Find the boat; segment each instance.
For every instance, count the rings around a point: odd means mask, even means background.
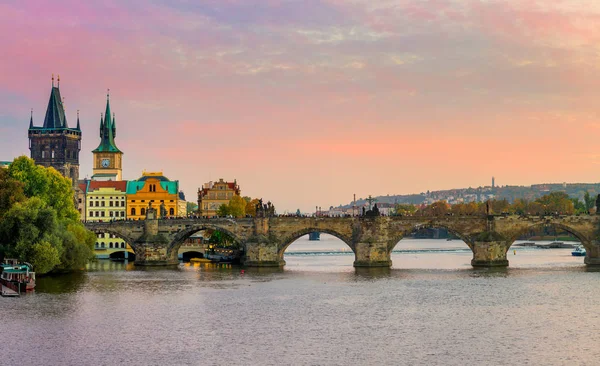
[[[214,262],[209,259],[205,258],[191,258],[190,261],[192,263],[212,263]]]
[[[18,293],[33,291],[35,287],[35,273],[31,264],[25,262],[21,263],[14,259],[5,259],[4,263],[0,265],[0,284]]]
[[[580,246],[577,246],[572,252],[572,256],[585,256],[586,254],[586,250]]]

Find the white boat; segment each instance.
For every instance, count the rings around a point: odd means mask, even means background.
[[[586,254],[586,250],[580,246],[577,246],[572,252],[572,256],[585,256]]]

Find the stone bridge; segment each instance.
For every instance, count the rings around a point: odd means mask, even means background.
[[[344,242],[355,254],[354,267],[391,267],[391,252],[403,237],[423,228],[444,228],[463,240],[473,252],[472,266],[508,266],[507,251],[517,238],[533,229],[549,226],[565,230],[579,239],[587,251],[585,264],[600,264],[600,216],[591,215],[571,216],[528,216],[485,216],[399,217],[367,217],[321,218],[284,217],[229,219],[180,219],[170,220],[148,219],[141,221],[118,221],[102,223],[97,222],[85,224],[88,229],[96,233],[111,233],[125,239],[136,252],[136,265],[170,265],[178,263],[177,255],[179,248],[188,237],[201,230],[210,229],[228,233],[244,250],[243,263],[247,266],[285,266],[284,253],[287,247],[300,237],[314,231],[331,234]]]

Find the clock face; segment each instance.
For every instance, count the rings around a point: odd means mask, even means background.
[[[104,168],[108,168],[110,164],[110,160],[108,159],[102,159],[101,164],[102,167]]]

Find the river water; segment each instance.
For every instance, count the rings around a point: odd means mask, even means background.
[[[352,267],[353,257],[337,239],[323,234],[321,242],[309,242],[307,237],[301,238],[286,250],[287,265],[283,270],[253,269],[181,265],[175,269],[136,269],[133,265],[106,261],[93,263],[85,273],[39,278],[36,293],[18,298],[0,298],[0,365],[409,365],[596,365],[600,363],[600,273],[586,268],[581,257],[572,257],[569,249],[516,249],[509,252],[510,269],[471,269],[471,253],[463,242],[439,240],[402,240],[392,255],[393,269],[356,269]]]

